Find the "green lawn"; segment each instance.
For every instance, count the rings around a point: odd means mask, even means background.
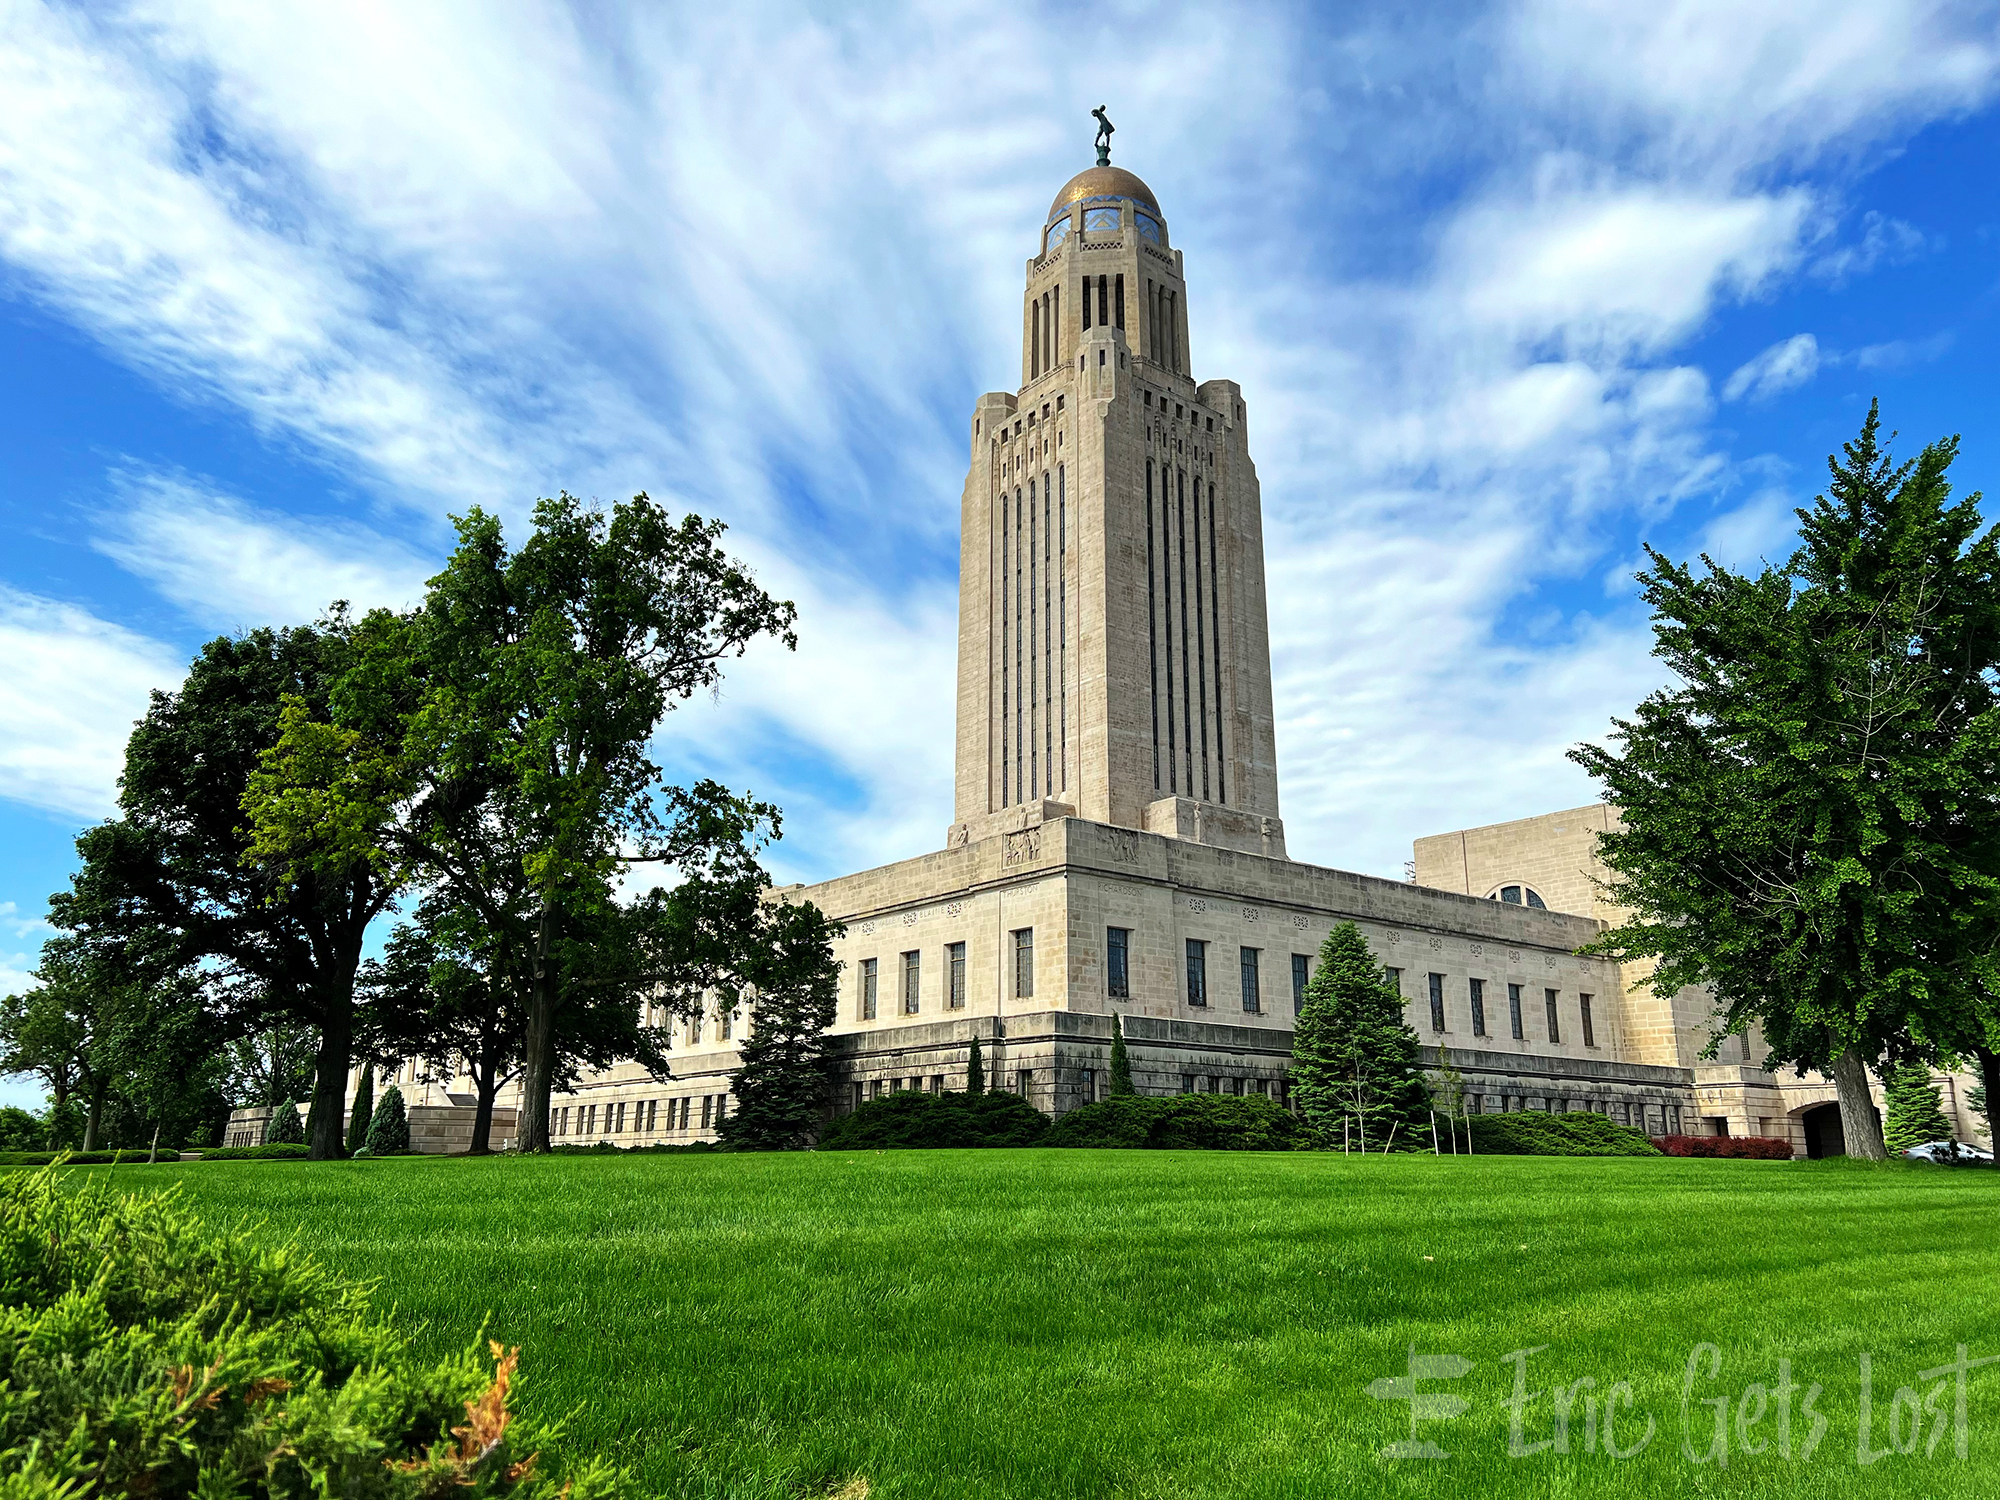
[[[130,1188],[181,1181],[196,1208],[219,1222],[259,1218],[345,1272],[368,1279],[439,1348],[465,1343],[483,1326],[523,1348],[522,1403],[546,1415],[574,1409],[570,1438],[632,1465],[649,1492],[686,1495],[816,1495],[860,1474],[878,1497],[1723,1495],[2000,1495],[2000,1366],[1971,1374],[1967,1462],[1954,1457],[1949,1388],[1919,1436],[1937,1450],[1857,1465],[1858,1357],[1872,1354],[1877,1449],[1885,1447],[1895,1389],[1969,1344],[1972,1356],[2000,1355],[2000,1174],[1851,1164],[1020,1151],[220,1164],[107,1169]],[[1732,1432],[1726,1472],[1683,1455],[1683,1369],[1704,1340],[1721,1346],[1722,1374],[1694,1391],[1694,1446],[1705,1452],[1714,1418],[1700,1399],[1775,1383],[1781,1356],[1829,1424],[1811,1460],[1777,1456],[1775,1390],[1744,1454]],[[1630,1449],[1654,1419],[1651,1444],[1625,1460],[1586,1450],[1585,1396],[1577,1398],[1569,1452],[1508,1457],[1509,1351],[1536,1345],[1527,1385],[1632,1382],[1612,1437]],[[1425,1428],[1449,1458],[1383,1460],[1380,1449],[1409,1435],[1409,1403],[1369,1397],[1369,1380],[1403,1372],[1410,1350],[1471,1360],[1470,1373],[1423,1387],[1470,1398],[1469,1413]],[[1552,1401],[1545,1394],[1525,1407],[1525,1441],[1552,1435]]]

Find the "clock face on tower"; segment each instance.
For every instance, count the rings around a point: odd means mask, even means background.
[[[1068,815],[1281,858],[1259,492],[1246,441],[1247,408],[1235,382],[1192,378],[1184,269],[1153,190],[1132,172],[1102,164],[1079,173],[1054,197],[1024,289],[1021,386],[981,397],[973,417],[971,462],[963,498],[956,814],[950,841],[958,843]]]

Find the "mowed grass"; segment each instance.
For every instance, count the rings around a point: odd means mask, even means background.
[[[1967,1460],[1955,1457],[1947,1389],[1908,1454],[1857,1464],[1859,1355],[1872,1355],[1875,1449],[1887,1448],[1894,1390],[1968,1345],[1973,1358],[2000,1354],[2000,1173],[1828,1163],[998,1151],[216,1164],[106,1169],[127,1189],[181,1183],[194,1207],[217,1224],[256,1219],[378,1291],[438,1351],[489,1333],[523,1348],[521,1403],[546,1416],[569,1413],[568,1444],[616,1455],[651,1493],[695,1496],[821,1495],[860,1475],[886,1497],[1720,1495],[1989,1497],[2000,1493],[2000,1365],[1971,1375]],[[1534,1346],[1526,1386],[1631,1381],[1611,1438],[1637,1454],[1621,1461],[1590,1441],[1582,1386],[1564,1453],[1509,1457],[1510,1351]],[[1424,1427],[1448,1458],[1383,1459],[1381,1449],[1410,1435],[1408,1403],[1370,1397],[1369,1381],[1403,1372],[1410,1350],[1471,1360],[1470,1373],[1423,1388],[1466,1396],[1470,1411]],[[1728,1438],[1727,1467],[1690,1461],[1682,1442],[1709,1451],[1718,1395],[1749,1420],[1783,1357],[1829,1426],[1809,1461],[1798,1453],[1811,1419],[1795,1414],[1792,1458],[1777,1453],[1777,1403]],[[1703,1342],[1720,1347],[1721,1376],[1698,1380],[1683,1424],[1683,1372]],[[1524,1408],[1524,1441],[1553,1435],[1552,1400],[1543,1394]]]

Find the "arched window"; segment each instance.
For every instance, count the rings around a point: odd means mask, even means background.
[[[1499,901],[1506,904],[1521,905],[1538,909],[1547,909],[1546,903],[1540,894],[1531,887],[1521,884],[1510,883],[1499,886],[1489,893],[1488,899]]]

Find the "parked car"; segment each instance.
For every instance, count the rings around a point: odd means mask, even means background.
[[[1946,1163],[1953,1162],[1990,1162],[1994,1159],[1991,1151],[1960,1142],[1943,1141],[1928,1143],[1910,1148],[1904,1154],[1909,1159]]]

